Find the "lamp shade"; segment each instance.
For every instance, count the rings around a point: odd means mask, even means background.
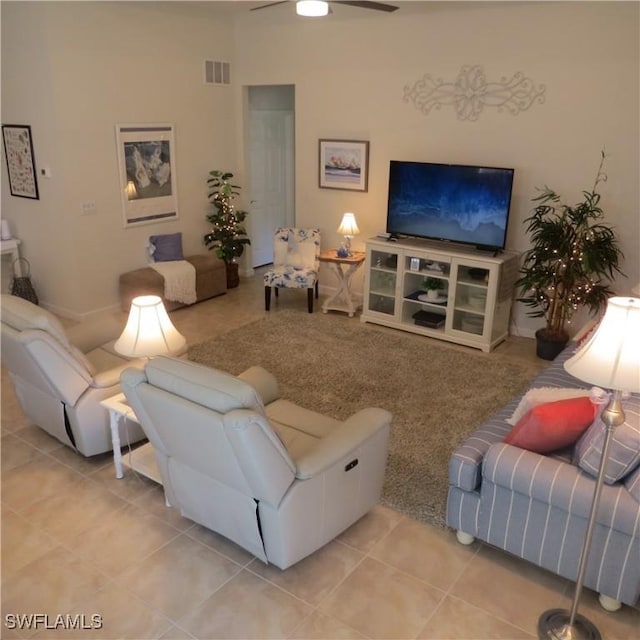
[[[328,2],[321,0],[298,0],[296,4],[296,13],[301,16],[310,17],[319,17],[326,16],[329,11],[329,7]]]
[[[592,336],[571,358],[566,361],[564,367],[571,375],[579,379],[606,389],[633,392],[640,392],[640,298],[614,297],[608,300],[606,313]]]
[[[148,295],[134,298],[132,302],[127,323],[123,332],[114,345],[115,350],[120,354],[130,357],[151,357],[159,355],[177,353],[185,347],[186,341],[173,325],[159,296]]]
[[[126,194],[128,200],[132,200],[137,198],[138,197],[137,190],[135,184],[131,179],[127,183],[125,190],[125,194]]]
[[[345,236],[354,236],[360,233],[359,229],[357,225],[354,213],[348,212],[343,214],[343,217],[337,232]]]

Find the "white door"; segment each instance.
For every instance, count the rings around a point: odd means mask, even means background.
[[[273,262],[273,236],[276,228],[294,225],[294,112],[283,110],[251,110],[250,117],[250,132],[249,149],[251,206],[250,227],[253,268]]]

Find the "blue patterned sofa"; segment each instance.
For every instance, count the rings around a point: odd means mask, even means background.
[[[572,451],[542,455],[504,443],[503,439],[512,427],[506,420],[511,417],[523,396],[515,398],[475,430],[454,452],[449,462],[449,486],[446,522],[456,531],[460,542],[469,544],[476,538],[571,580],[575,580],[596,479],[572,463]],[[609,610],[618,609],[621,602],[637,607],[640,597],[640,465],[614,484],[604,484],[584,584],[599,593],[602,606]],[[584,388],[589,386],[569,375],[562,365],[576,350],[575,342],[570,344],[532,383],[530,387]],[[634,393],[623,405],[629,422],[629,415],[637,427],[640,397]],[[632,436],[632,442],[636,442],[637,434]]]

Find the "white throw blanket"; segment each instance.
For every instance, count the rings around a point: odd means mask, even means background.
[[[164,279],[164,297],[168,300],[179,302],[186,304],[192,304],[197,301],[196,292],[196,271],[194,266],[185,260],[179,260],[177,261],[154,262],[149,265],[159,273]]]

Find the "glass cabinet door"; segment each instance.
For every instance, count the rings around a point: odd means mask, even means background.
[[[490,269],[481,267],[476,267],[465,264],[458,264],[456,270],[455,293],[452,328],[459,331],[476,335],[484,335],[487,319],[487,304]]]
[[[375,312],[393,316],[395,313],[395,301],[397,280],[398,262],[398,255],[394,253],[377,250],[371,250],[369,274],[370,279],[368,300],[367,302],[369,310]]]

